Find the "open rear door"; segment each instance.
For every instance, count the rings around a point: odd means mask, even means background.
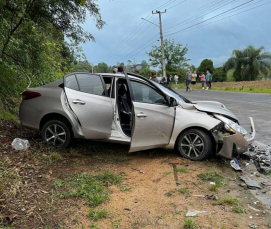
[[[90,139],[108,139],[111,134],[111,127],[113,120],[113,109],[112,105],[111,100],[108,96],[102,77],[100,75],[83,73],[76,73],[71,75],[66,76],[64,80],[64,87],[67,98],[70,106],[80,122],[83,132],[85,138]]]

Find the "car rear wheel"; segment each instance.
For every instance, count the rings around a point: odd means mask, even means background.
[[[212,147],[212,143],[211,138],[208,134],[201,130],[197,129],[190,129],[185,131],[179,136],[179,137],[177,141],[177,150],[180,155],[186,158],[197,161],[203,160],[209,156],[211,152]]]
[[[41,134],[42,134],[42,137],[45,142],[52,145],[56,147],[61,147],[65,148],[66,147],[70,144],[71,140],[71,132],[67,125],[63,122],[58,120],[53,120],[49,121],[43,126]]]

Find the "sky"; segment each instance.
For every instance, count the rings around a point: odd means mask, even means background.
[[[83,27],[94,36],[95,42],[91,41],[81,45],[88,61],[92,64],[96,65],[101,62],[105,62],[109,65],[115,65],[122,62],[126,64],[128,60],[137,63],[141,63],[142,59],[148,61],[150,57],[146,53],[151,51],[153,45],[160,46],[159,14],[154,14],[157,10],[165,13],[161,14],[163,36],[164,40],[169,39],[188,47],[188,51],[185,57],[190,59],[189,63],[198,67],[203,59],[211,59],[216,67],[221,66],[231,55],[233,50],[238,49],[243,49],[250,45],[257,47],[264,46],[266,51],[271,52],[271,0],[100,0],[96,2],[99,6],[102,18],[107,24],[99,31],[95,26],[93,18],[89,17]]]

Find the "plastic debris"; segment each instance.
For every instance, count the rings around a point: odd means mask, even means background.
[[[255,211],[260,212],[261,210],[255,208],[249,205],[248,206],[249,208]]]
[[[210,184],[211,185],[215,185],[216,183],[211,181]]]
[[[30,145],[28,140],[24,140],[19,138],[15,138],[12,142],[11,147],[12,145],[13,149],[18,150],[25,150],[29,148],[30,146]]]
[[[263,173],[271,171],[271,153],[269,147],[270,146],[264,147],[262,146],[261,148],[251,145],[250,144],[248,151],[244,153],[244,155],[250,158],[256,167],[256,170],[257,168],[258,172]]]
[[[247,177],[245,178],[244,176],[240,176],[239,178],[246,183],[247,187],[251,189],[257,189],[255,188],[261,189],[261,186],[257,183],[251,180]]]
[[[250,224],[249,227],[252,228],[257,228],[257,225],[253,224]]]
[[[232,158],[234,159],[230,161],[230,163],[231,167],[237,171],[242,171],[242,169],[240,167],[238,162],[236,158]]]
[[[205,195],[205,197],[204,195],[205,199],[209,199],[218,200],[218,196],[216,195]]]
[[[192,217],[197,216],[197,215],[202,213],[206,213],[208,211],[188,211],[186,214],[187,217]]]

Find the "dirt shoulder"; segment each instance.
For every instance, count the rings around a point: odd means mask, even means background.
[[[22,130],[17,123],[5,122],[0,122],[0,172],[0,228],[145,228],[254,228],[271,228],[270,211],[251,191],[247,189],[239,179],[240,174],[234,171],[229,165],[229,161],[216,159],[200,162],[193,162],[180,157],[171,151],[159,150],[146,151],[130,155],[125,154],[128,150],[127,146],[87,141],[77,141],[72,148],[65,150],[56,150],[45,145],[34,132]],[[30,148],[26,151],[16,151],[11,148],[10,144],[16,136],[30,141]],[[201,211],[195,217],[186,216],[187,212]]]

